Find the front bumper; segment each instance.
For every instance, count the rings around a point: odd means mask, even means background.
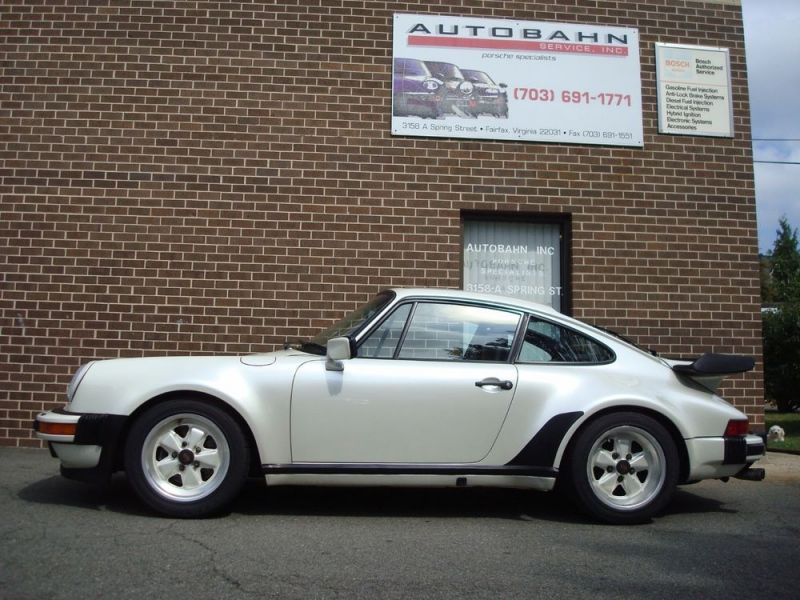
[[[35,435],[38,439],[48,442],[51,454],[61,460],[61,472],[63,476],[84,481],[98,482],[106,480],[117,467],[118,450],[120,446],[121,435],[127,418],[123,415],[71,413],[61,408],[38,414],[33,424]]]
[[[471,96],[464,96],[456,94],[443,96],[442,105],[443,111],[458,114],[459,112],[468,114],[476,108],[478,104],[476,99]]]
[[[762,438],[755,435],[746,436],[703,438],[697,438],[686,440],[686,444],[689,457],[690,469],[688,481],[695,481],[703,479],[732,477],[738,474],[763,457],[765,452],[765,446]]]
[[[507,102],[505,97],[482,96],[477,98],[477,110],[484,112],[498,112],[502,113],[507,111]]]

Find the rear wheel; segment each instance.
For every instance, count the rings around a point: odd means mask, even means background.
[[[579,433],[566,465],[566,473],[571,493],[581,508],[594,517],[605,522],[620,524],[645,522],[663,510],[673,494],[678,478],[679,459],[675,444],[666,429],[655,419],[639,413],[614,413],[597,418]]]
[[[239,492],[247,475],[249,460],[249,451],[243,434],[237,422],[225,411],[213,405],[193,400],[179,400],[155,406],[140,416],[132,425],[125,450],[125,462],[129,481],[140,498],[153,509],[163,514],[176,517],[202,517],[217,512],[226,506]]]

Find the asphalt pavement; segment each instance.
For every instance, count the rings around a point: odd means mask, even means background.
[[[450,490],[399,489],[266,488],[262,481],[252,481],[228,514],[212,519],[185,521],[159,517],[146,510],[133,495],[122,473],[105,490],[60,478],[56,460],[43,450],[0,449],[0,600],[99,598],[189,598],[193,600],[255,598],[712,598],[795,597],[800,559],[800,456],[770,453],[763,462],[768,474],[765,482],[711,481],[680,488],[667,512],[647,525],[623,527],[600,525],[584,519],[557,495],[509,490],[454,489]]]

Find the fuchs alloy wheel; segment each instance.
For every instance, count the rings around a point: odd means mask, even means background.
[[[645,522],[663,510],[673,494],[678,478],[679,458],[672,438],[662,425],[653,418],[637,413],[613,413],[596,419],[580,432],[568,460],[567,475],[572,492],[579,505],[593,517],[609,523],[626,524]]]
[[[241,489],[248,471],[249,453],[241,428],[230,415],[218,407],[198,401],[180,400],[157,405],[140,416],[131,427],[125,450],[125,460],[129,481],[139,497],[150,507],[163,514],[176,517],[202,517],[218,512],[234,499]]]

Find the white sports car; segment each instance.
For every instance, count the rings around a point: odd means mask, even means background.
[[[236,497],[248,475],[264,475],[269,485],[491,486],[551,490],[556,484],[594,518],[615,524],[647,521],[666,506],[677,485],[709,478],[762,480],[765,471],[750,466],[765,453],[762,437],[748,434],[748,418],[713,392],[725,375],[752,369],[752,358],[707,353],[693,362],[665,360],[613,334],[571,319],[545,306],[512,299],[446,290],[396,289],[386,291],[312,339],[275,352],[245,356],[144,358],[95,361],[81,366],[68,386],[66,407],[39,414],[34,425],[37,437],[48,442],[66,477],[97,482],[123,469],[136,493],[155,511],[176,517],[197,517],[220,511]]]

